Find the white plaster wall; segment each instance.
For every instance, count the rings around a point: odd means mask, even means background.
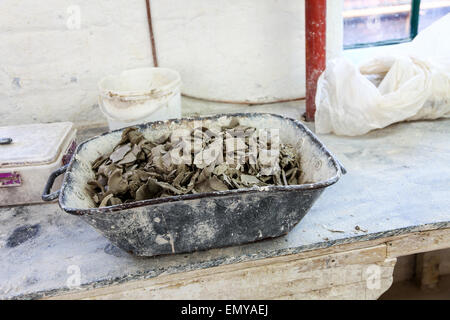
[[[128,68],[153,66],[145,4],[145,0],[0,0],[0,126],[36,122],[72,121],[79,125],[90,125],[107,122],[97,107],[97,81],[105,75],[117,73]],[[179,70],[182,76],[183,93],[207,99],[261,102],[302,97],[304,92],[304,0],[151,0],[158,56],[161,65]],[[342,40],[341,0],[328,0],[328,57],[332,57],[341,52]],[[68,27],[67,23],[75,14],[67,10],[76,5],[80,11],[80,28]]]
[[[183,81],[183,93],[195,97],[220,101],[265,102],[305,97],[305,55],[304,0],[223,0],[219,1],[203,0],[152,0],[151,4],[158,58],[160,66],[177,69],[180,73]],[[342,52],[342,0],[327,0],[327,58],[333,58]]]
[[[71,121],[81,124],[104,123],[104,119],[97,107],[97,81],[105,75],[119,72],[124,69],[152,65],[151,48],[149,42],[149,34],[144,0],[24,0],[0,0],[0,126],[5,125],[36,122]],[[80,8],[80,29],[76,28],[76,24],[67,24],[68,19],[74,19],[76,13],[69,11],[74,4]]]

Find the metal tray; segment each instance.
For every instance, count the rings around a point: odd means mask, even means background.
[[[299,121],[272,114],[248,113],[250,114],[231,114],[197,118],[177,119],[147,123],[138,126],[147,139],[178,128],[192,128],[194,121],[228,124],[232,117],[237,117],[241,124],[261,128],[270,128],[279,129],[281,143],[293,144],[301,155],[305,184],[298,185],[255,187],[251,188],[174,196],[140,201],[100,208],[96,208],[84,188],[88,179],[93,175],[90,164],[101,154],[111,151],[120,139],[122,130],[113,131],[90,139],[80,144],[69,164],[57,170],[50,176],[42,196],[47,202],[59,198],[59,205],[67,213],[78,216],[96,229],[117,246],[128,252],[141,256],[180,253],[241,244],[278,236],[288,233],[305,215],[326,187],[336,183],[345,171],[338,161],[325,147],[310,130]],[[65,172],[61,189],[50,194],[54,179]]]

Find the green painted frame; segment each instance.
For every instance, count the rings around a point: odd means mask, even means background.
[[[408,38],[396,39],[385,40],[376,42],[364,43],[360,43],[344,46],[344,50],[349,49],[354,49],[359,48],[379,46],[390,45],[401,43],[408,42],[414,39],[418,33],[419,17],[420,6],[421,0],[411,0],[411,9],[410,30],[410,34]]]

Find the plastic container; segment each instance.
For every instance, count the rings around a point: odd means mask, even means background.
[[[179,73],[173,70],[164,68],[140,68],[125,71],[118,75],[105,77],[100,81],[98,85],[100,93],[99,98],[99,106],[106,117],[111,131],[117,129],[136,124],[159,120],[164,120],[181,117],[181,100],[180,87],[181,81]]]
[[[0,138],[3,138],[0,147],[0,206],[34,203],[42,202],[41,195],[42,188],[45,184],[50,173],[51,173],[62,165],[68,163],[76,147],[75,140],[76,131],[71,122],[60,122],[62,123],[39,124],[22,125],[16,126],[0,127]],[[63,179],[60,179],[57,184],[61,183]]]

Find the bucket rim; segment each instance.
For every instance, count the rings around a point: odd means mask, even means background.
[[[169,68],[155,67],[146,67],[142,68],[137,68],[124,70],[119,74],[115,74],[106,76],[100,79],[97,84],[99,92],[99,96],[103,98],[112,99],[119,99],[125,101],[129,101],[142,100],[149,99],[149,97],[162,95],[166,94],[174,89],[181,84],[181,77],[178,71]],[[125,76],[125,74],[134,72],[135,71],[143,71],[147,70],[150,72],[165,72],[171,74],[175,78],[167,84],[155,88],[151,88],[147,90],[115,90],[109,89],[104,86],[104,82],[111,79],[119,79]]]

